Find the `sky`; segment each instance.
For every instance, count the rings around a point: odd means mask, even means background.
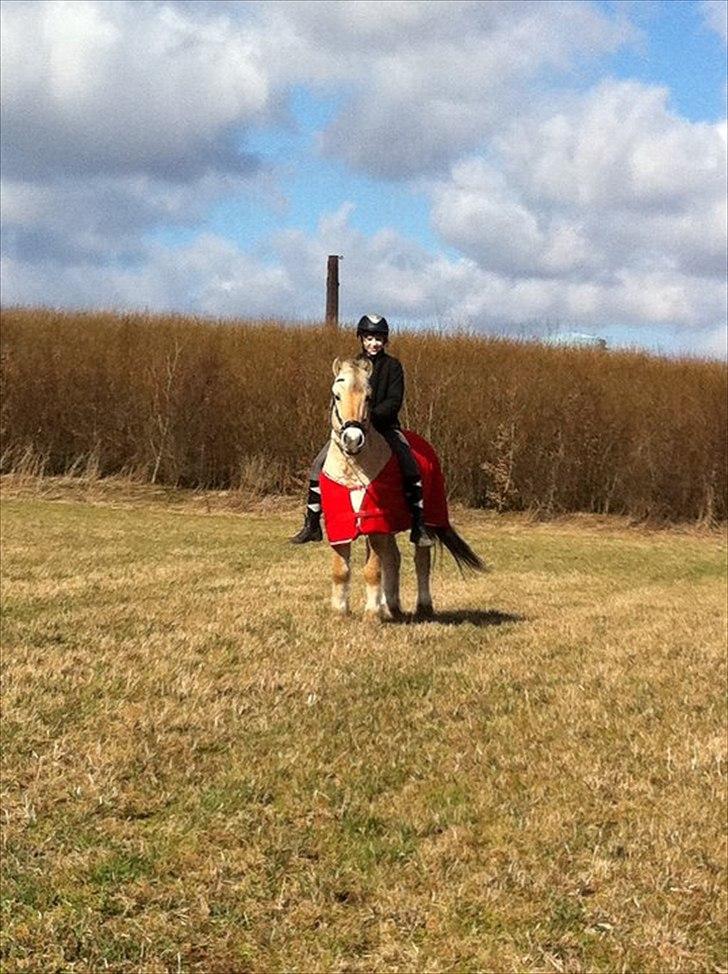
[[[432,327],[532,338],[568,331],[604,337],[611,346],[636,346],[667,354],[726,357],[726,2],[713,0],[133,0],[6,0],[2,4],[2,244],[0,285],[3,305],[166,311],[221,317],[321,320],[324,311],[326,255],[341,254],[341,318],[354,323],[366,311],[386,315],[394,329]]]

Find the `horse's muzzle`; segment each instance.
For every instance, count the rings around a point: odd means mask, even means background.
[[[366,438],[365,432],[361,424],[355,423],[345,423],[340,433],[341,446],[348,455],[357,455],[363,448]]]

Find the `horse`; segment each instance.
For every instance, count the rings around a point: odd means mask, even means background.
[[[363,359],[337,359],[332,366],[334,377],[331,399],[331,441],[320,479],[322,511],[328,539],[333,551],[331,607],[342,616],[349,613],[350,563],[352,542],[361,534],[366,539],[366,560],[363,573],[366,586],[365,619],[395,622],[403,617],[400,601],[400,573],[401,559],[395,533],[409,528],[411,519],[405,503],[398,461],[384,438],[370,422],[369,409],[371,363]],[[450,552],[461,570],[485,571],[485,566],[480,558],[450,525],[443,478],[435,451],[425,439],[410,431],[404,431],[422,472],[425,522],[439,545]],[[434,617],[430,581],[432,548],[415,546],[414,559],[417,581],[416,620]]]

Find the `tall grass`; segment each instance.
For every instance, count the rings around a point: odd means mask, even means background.
[[[331,360],[357,350],[351,332],[277,322],[216,322],[188,317],[11,309],[2,314],[2,471],[32,467],[37,472],[57,474],[87,466],[100,476],[123,473],[162,484],[274,493],[298,490],[311,460],[327,436]],[[452,498],[474,506],[553,513],[580,511],[680,520],[718,521],[726,518],[727,427],[726,368],[722,363],[688,359],[672,360],[643,353],[557,348],[464,334],[403,333],[394,337],[390,350],[404,363],[408,389],[401,421],[430,439],[440,453]]]

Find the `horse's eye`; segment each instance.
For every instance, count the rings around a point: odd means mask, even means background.
[[[334,398],[337,402],[340,401],[340,395],[336,394],[334,394]]]

